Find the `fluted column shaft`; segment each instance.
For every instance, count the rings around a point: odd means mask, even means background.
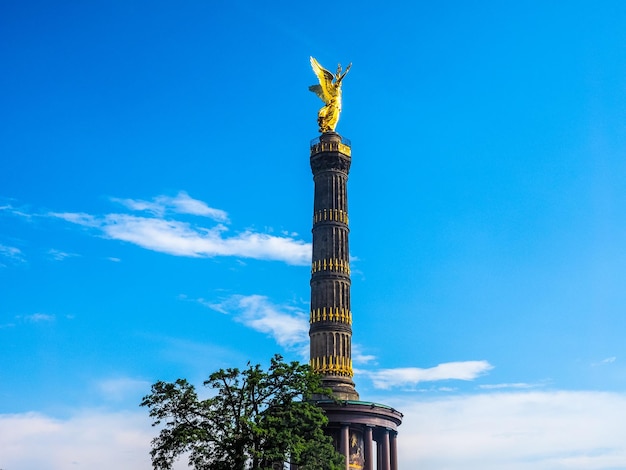
[[[359,396],[354,387],[351,352],[352,330],[352,315],[350,301],[350,272],[347,182],[351,159],[351,148],[337,133],[324,133],[311,147],[311,165],[315,187],[312,236],[313,242],[311,280],[310,344],[310,359],[313,370],[322,375],[324,386],[331,388],[337,399],[358,400]]]

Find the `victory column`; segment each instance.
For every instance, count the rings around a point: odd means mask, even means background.
[[[340,64],[335,74],[323,68],[312,56],[309,61],[320,84],[309,87],[325,104],[318,112],[318,124],[321,135],[312,141],[310,147],[310,161],[315,186],[312,236],[313,246],[311,275],[310,348],[310,363],[313,370],[322,376],[324,386],[332,389],[335,400],[319,400],[318,404],[326,411],[329,421],[326,431],[333,436],[339,450],[346,458],[346,470],[398,470],[397,444],[397,428],[401,423],[403,414],[388,406],[360,400],[352,379],[353,375],[351,349],[353,320],[350,302],[350,263],[348,239],[349,231],[348,221],[347,182],[351,161],[351,142],[335,132],[341,109],[341,89],[343,80],[350,69],[351,63],[343,72]]]

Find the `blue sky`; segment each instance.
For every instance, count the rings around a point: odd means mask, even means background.
[[[216,368],[266,362],[276,351],[291,359],[307,360],[310,236],[313,186],[308,160],[309,141],[317,135],[316,114],[321,102],[306,88],[316,82],[308,60],[312,54],[327,68],[354,63],[344,82],[344,109],[337,130],[352,141],[353,163],[349,183],[355,382],[363,399],[394,405],[406,414],[398,441],[402,468],[491,470],[626,469],[626,347],[624,342],[626,293],[626,3],[618,1],[586,2],[340,2],[329,7],[291,2],[70,2],[6,2],[0,4],[0,351],[0,466],[3,470],[150,468],[149,447],[155,432],[138,403],[154,381],[184,377],[199,385]]]

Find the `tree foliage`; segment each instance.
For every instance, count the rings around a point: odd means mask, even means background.
[[[181,378],[171,383],[159,381],[152,385],[151,393],[143,398],[141,405],[149,408],[154,426],[162,426],[159,435],[153,439],[151,453],[154,469],[171,470],[174,461],[183,454],[188,454],[189,465],[197,470],[263,470],[282,467],[282,462],[295,463],[302,470],[340,470],[344,459],[335,449],[330,438],[322,431],[328,420],[323,411],[310,400],[314,394],[330,394],[330,390],[322,389],[319,376],[313,373],[308,366],[296,362],[286,363],[279,354],[272,358],[269,369],[265,372],[258,364],[241,371],[235,368],[222,369],[210,375],[203,385],[214,390],[214,396],[200,401],[193,385]]]

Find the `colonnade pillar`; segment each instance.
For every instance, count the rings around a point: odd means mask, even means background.
[[[345,458],[345,470],[349,470],[349,462],[350,458],[349,453],[349,424],[343,424],[341,428],[341,437],[340,439],[341,453]]]
[[[382,430],[381,443],[381,465],[380,470],[390,470],[390,449],[389,434],[389,430],[385,428]]]
[[[398,470],[398,466],[397,443],[397,432],[391,432],[389,438],[390,436],[390,462],[391,470]]]
[[[373,431],[372,426],[366,425],[364,429],[364,451],[365,463],[364,470],[374,470],[373,451]]]

